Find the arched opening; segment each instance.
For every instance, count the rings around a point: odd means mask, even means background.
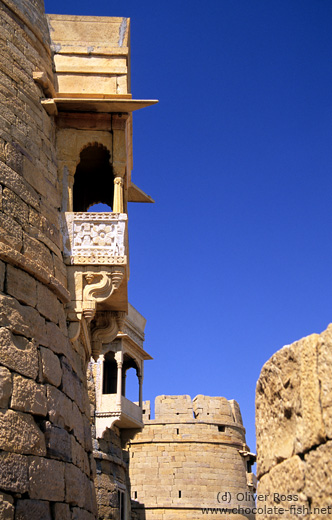
[[[122,383],[122,395],[134,402],[139,400],[138,372],[138,368],[136,363],[134,359],[127,355],[125,355],[124,358],[122,376],[123,376]]]
[[[84,148],[80,154],[80,161],[76,169],[73,190],[73,211],[78,212],[86,212],[90,206],[99,203],[103,203],[113,208],[114,181],[112,167],[110,163],[110,152],[104,147],[95,143]]]
[[[105,356],[104,360],[103,375],[103,394],[116,394],[117,390],[117,364],[113,352],[108,352]]]

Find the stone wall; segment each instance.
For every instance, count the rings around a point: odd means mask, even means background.
[[[272,508],[292,508],[290,512],[285,514],[275,510],[269,514],[262,514],[258,518],[273,520],[281,517],[290,518],[296,514],[302,518],[318,519],[331,517],[332,511],[331,497],[332,447],[332,324],[321,335],[314,334],[281,349],[264,366],[257,384],[256,399],[257,462],[257,471],[259,480],[258,493],[266,496],[262,503]]]
[[[158,396],[155,402],[155,419],[150,419],[150,402],[145,403],[144,429],[129,442],[129,472],[131,491],[133,518],[149,520],[199,519],[202,515],[202,507],[253,507],[253,501],[249,499],[251,490],[247,484],[246,462],[241,453],[245,447],[245,433],[238,404],[223,397],[209,397],[200,395],[192,400],[189,396]],[[252,518],[252,516],[229,514],[226,518]],[[227,500],[223,502],[222,497],[227,492]]]
[[[93,483],[93,461],[85,369],[84,348],[77,342],[75,351],[68,337],[65,307],[70,298],[66,286],[66,270],[63,263],[59,216],[62,195],[57,176],[54,121],[41,106],[42,90],[33,80],[33,72],[44,71],[51,83],[53,79],[49,37],[42,0],[16,1],[2,0],[0,4],[0,55],[0,260],[0,420],[0,518],[27,520],[94,520],[96,511]]]
[[[128,485],[128,459],[127,452],[123,450],[124,439],[122,439],[121,430],[114,425],[110,428],[106,428],[103,434],[102,438],[97,438],[95,424],[92,425],[93,447],[93,453],[95,460],[96,467],[95,480],[95,485],[98,509],[98,520],[104,520],[108,519],[117,520],[121,520],[120,511],[120,503],[121,499],[120,494],[122,491],[124,502],[123,506],[127,515],[123,518],[130,519],[130,502],[126,492]],[[95,364],[91,360],[88,370],[88,384],[91,409],[91,416],[95,416],[96,406],[96,397]]]

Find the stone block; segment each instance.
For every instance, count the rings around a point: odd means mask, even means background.
[[[84,492],[85,476],[83,472],[78,468],[72,464],[66,462],[65,471],[65,480],[66,498],[66,502],[70,504],[70,505],[82,507],[84,506],[85,499]]]
[[[83,509],[77,508],[79,507],[74,507],[72,511],[72,520],[95,520],[96,516]]]
[[[318,334],[313,334],[289,346],[286,346],[276,353],[264,366],[257,384],[256,395],[257,462],[257,474],[258,478],[267,472],[280,461],[288,459],[295,454],[302,453],[319,444],[325,440],[326,435],[321,406],[321,394],[319,374],[319,352],[321,348],[322,339]]]
[[[6,269],[6,265],[4,262],[0,261],[0,291],[3,291],[4,289],[4,284]],[[1,195],[1,191],[0,189],[0,193]],[[1,208],[1,203],[0,206]]]
[[[5,214],[7,214],[21,224],[28,223],[28,217],[29,213],[28,206],[24,201],[13,192],[7,188],[4,188],[3,193],[3,210]]]
[[[24,456],[13,453],[0,452],[0,485],[3,490],[21,493],[25,493],[28,488],[28,458]]]
[[[22,239],[22,230],[20,225],[11,217],[3,213],[0,213],[0,223],[1,241],[7,244],[17,251],[21,251],[23,242]]]
[[[62,503],[55,503],[53,506],[53,516],[54,520],[72,520],[71,512],[69,506],[69,505]]]
[[[45,455],[46,453],[45,440],[43,435],[36,424],[31,415],[11,410],[0,411],[0,449],[16,453],[39,455]]]
[[[38,353],[36,345],[31,340],[31,342],[21,336],[16,336],[11,333],[11,331],[6,328],[0,328],[0,362],[7,367],[28,377],[35,379],[38,373]]]
[[[332,439],[332,383],[331,378],[332,356],[332,324],[320,336],[320,341],[318,345],[318,376],[320,384],[320,402],[322,410],[322,416],[326,432],[327,438]]]
[[[74,439],[73,435],[70,435],[65,429],[54,426],[52,426],[50,422],[46,422],[45,431],[45,438],[46,442],[47,454],[49,457],[59,459],[68,462],[72,462],[72,442]]]
[[[63,357],[61,362],[63,374],[62,379],[62,384],[63,390],[78,406],[82,412],[84,411],[83,396],[84,391],[82,383],[80,379],[76,373],[72,369],[65,357]]]
[[[311,499],[311,507],[326,507],[331,504],[331,490],[330,477],[332,470],[332,441],[328,441],[328,442],[311,451],[305,455],[305,494]]]
[[[47,404],[45,387],[31,380],[18,375],[13,375],[13,389],[11,405],[12,408],[23,412],[29,412],[36,415],[46,416],[47,412]]]
[[[58,314],[59,302],[55,294],[47,287],[41,283],[37,283],[37,310],[50,321],[56,323],[58,322]]]
[[[0,408],[8,408],[9,400],[11,396],[12,392],[12,377],[11,373],[8,369],[4,367],[0,367]]]
[[[73,426],[73,408],[72,401],[67,397],[58,389],[51,385],[46,385],[47,389],[47,403],[50,421],[54,424],[62,428],[66,428],[69,430],[71,430]]]
[[[35,500],[29,500],[18,500],[16,508],[15,520],[52,520],[50,508],[50,504],[48,502]]]
[[[14,520],[14,502],[13,498],[9,495],[2,493],[0,493],[0,518],[3,520]]]
[[[30,235],[24,232],[23,235],[23,251],[25,256],[31,260],[32,260],[38,265],[45,268],[50,274],[53,274],[53,260],[52,255],[49,249],[42,243],[38,240],[29,236]],[[40,311],[42,315],[44,313]]]
[[[54,501],[63,501],[65,496],[65,485],[64,476],[65,464],[59,461],[38,457],[30,458],[29,473],[29,494],[32,499],[36,499]]]
[[[7,272],[6,283],[7,293],[9,294],[21,302],[22,302],[35,308],[37,301],[37,285],[36,280],[27,273],[8,264],[7,268]]]
[[[12,297],[0,294],[0,327],[5,327],[15,333],[28,337],[33,338],[37,341],[47,345],[45,342],[46,335],[45,328],[45,321],[36,310],[29,306],[24,305],[20,305],[18,301]]]
[[[83,417],[80,411],[75,402],[72,405],[72,411],[73,427],[73,431],[76,438],[83,447],[84,445],[85,438],[84,435],[84,426]]]
[[[60,385],[62,377],[62,372],[60,362],[58,357],[48,348],[40,347],[41,359],[41,374],[44,381],[48,382],[57,387]]]
[[[70,356],[71,344],[68,338],[67,338],[56,324],[51,322],[47,322],[46,327],[49,347],[57,354],[62,354],[68,357]]]

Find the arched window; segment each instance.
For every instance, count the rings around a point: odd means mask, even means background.
[[[122,395],[128,398],[133,401],[138,401],[138,368],[136,363],[134,359],[129,356],[130,355],[125,354],[124,358],[122,374]]]
[[[113,208],[114,181],[112,167],[110,163],[110,152],[104,146],[94,143],[84,148],[80,154],[80,161],[76,169],[73,190],[73,212],[86,212],[89,207],[97,203],[103,203]]]
[[[104,362],[103,383],[103,394],[116,394],[117,390],[117,364],[114,358],[114,352],[108,352],[105,356]]]

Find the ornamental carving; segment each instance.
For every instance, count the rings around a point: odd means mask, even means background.
[[[84,264],[126,264],[125,247],[125,231],[127,215],[122,213],[94,213],[82,212],[80,213],[66,213],[67,235],[67,239],[66,244],[67,254],[71,259],[71,264],[77,265]]]

